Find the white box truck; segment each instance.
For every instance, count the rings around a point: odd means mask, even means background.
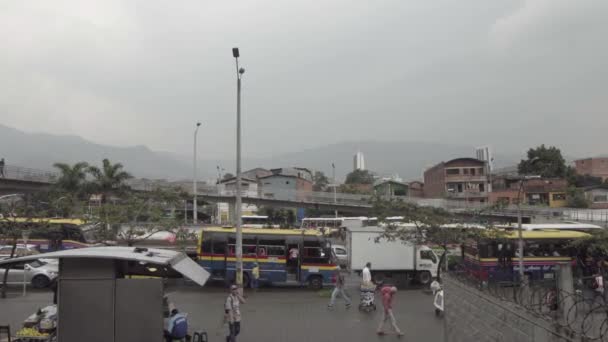
[[[372,279],[376,282],[381,281],[399,286],[405,286],[412,280],[416,280],[424,285],[430,284],[437,275],[437,270],[439,259],[432,249],[426,246],[417,246],[412,243],[405,243],[401,241],[389,241],[385,239],[376,240],[383,231],[383,227],[369,226],[367,227],[351,227],[346,229],[346,245],[348,253],[348,266],[351,271],[360,273],[367,262],[371,262]]]

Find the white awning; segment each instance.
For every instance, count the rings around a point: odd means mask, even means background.
[[[150,248],[126,247],[113,247],[94,247],[73,249],[34,255],[16,258],[0,260],[0,266],[36,260],[41,258],[48,259],[83,258],[106,259],[133,261],[170,267],[184,276],[192,280],[203,287],[210,275],[206,270],[183,253],[171,250]]]

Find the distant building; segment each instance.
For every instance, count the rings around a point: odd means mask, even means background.
[[[353,170],[365,170],[365,163],[364,156],[362,152],[359,151],[354,155],[353,160]]]
[[[270,175],[272,175],[272,171],[262,168],[253,168],[255,169],[248,170],[241,173],[241,176],[245,178],[255,179],[256,180],[263,177]]]
[[[413,181],[408,184],[408,196],[411,197],[416,197],[420,198],[424,197],[424,183],[420,181]]]
[[[489,180],[486,172],[487,166],[485,161],[472,158],[458,158],[446,162],[442,162],[428,169],[424,173],[424,193],[425,197],[434,198],[446,198],[464,200],[478,202],[486,202],[488,198]]]
[[[580,159],[575,161],[575,169],[578,174],[583,175],[588,175],[596,177],[601,177],[604,182],[608,177],[608,157],[602,158],[592,158]]]
[[[386,198],[392,198],[397,196],[401,196],[403,197],[408,196],[408,188],[409,188],[408,184],[394,180],[384,180],[379,182],[374,185],[374,191],[376,195],[382,196]]]
[[[283,168],[271,169],[272,174],[259,178],[262,195],[263,197],[280,198],[287,198],[284,196],[294,196],[295,200],[295,191],[308,192],[312,191],[313,183],[313,177],[312,173],[309,169],[294,167],[292,168]]]
[[[235,218],[234,204],[222,203],[217,203],[217,206],[215,214],[217,224],[226,224],[233,223]],[[258,181],[255,179],[241,177],[241,195],[244,197],[258,197],[259,195]],[[236,177],[230,177],[232,178],[223,179],[220,183],[220,187],[222,190],[235,192],[236,188]],[[243,203],[241,209],[242,215],[255,215],[258,210],[257,206]]]
[[[530,179],[525,181],[524,188],[526,199],[526,203],[532,205],[547,205],[550,207],[565,207],[567,204],[567,192],[568,184],[566,179],[554,178],[543,178],[541,179]]]
[[[488,146],[482,146],[484,147],[479,147],[475,149],[476,157],[479,160],[486,162],[487,170],[488,172],[492,172],[494,169],[494,165],[493,161],[494,161],[493,155],[490,147]]]
[[[608,187],[604,186],[596,186],[585,189],[585,195],[590,204],[590,208],[595,209],[608,209]]]
[[[554,178],[542,178],[540,179],[529,179],[524,182],[523,187],[519,195],[523,203],[533,205],[542,205],[550,207],[565,207],[567,204],[567,189],[568,185],[566,179]],[[492,179],[493,189],[489,196],[490,203],[501,203],[505,205],[513,204],[517,204],[521,178],[517,176],[499,176]]]

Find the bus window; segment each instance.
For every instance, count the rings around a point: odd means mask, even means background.
[[[212,251],[212,239],[210,238],[204,238],[201,245],[201,252],[206,253],[208,253]]]
[[[243,255],[248,256],[256,256],[256,246],[254,245],[243,245]]]
[[[283,246],[268,246],[267,248],[267,252],[268,256],[273,257],[285,257],[285,247]]]
[[[328,263],[330,259],[331,253],[323,251],[323,249],[319,247],[304,247],[302,257],[302,263]]]
[[[266,257],[268,255],[266,249],[267,248],[263,246],[259,246],[257,250],[257,255],[260,257]]]
[[[224,255],[226,252],[226,242],[224,241],[213,240],[213,254],[219,254]]]

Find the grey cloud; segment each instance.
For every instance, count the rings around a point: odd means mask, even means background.
[[[216,158],[234,155],[234,67],[229,48],[240,45],[246,71],[244,81],[244,152],[251,157],[268,156],[341,141],[366,140],[411,140],[450,142],[466,145],[491,144],[499,151],[522,151],[531,144],[548,143],[560,145],[569,154],[596,154],[605,152],[599,142],[608,124],[602,87],[606,74],[606,46],[601,40],[608,32],[604,20],[608,7],[603,0],[447,1],[337,1],[312,3],[304,0],[285,2],[269,1],[218,3],[194,1],[167,2],[111,0],[89,4],[66,0],[49,3],[4,2],[0,7],[0,40],[3,44],[1,84],[0,105],[2,123],[26,130],[76,134],[95,141],[115,145],[140,145],[187,154],[191,147],[191,132],[195,121],[203,121],[201,154]]]

